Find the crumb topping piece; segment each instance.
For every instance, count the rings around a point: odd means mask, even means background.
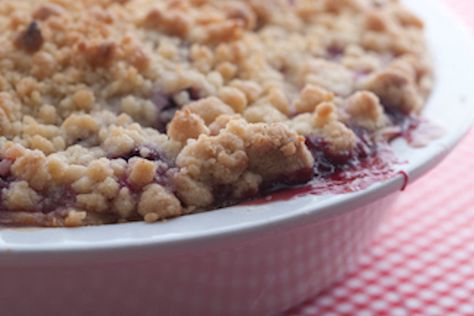
[[[35,53],[40,50],[44,42],[44,39],[39,26],[37,22],[33,21],[28,25],[24,31],[20,32],[17,37],[15,41],[15,45],[19,48],[30,54]]]

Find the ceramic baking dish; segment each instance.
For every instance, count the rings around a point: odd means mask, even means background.
[[[309,195],[283,201],[227,208],[217,211],[191,215],[157,224],[131,223],[97,227],[45,229],[0,228],[0,301],[3,311],[8,311],[8,315],[32,315],[39,311],[45,315],[252,315],[271,315],[280,313],[314,295],[341,277],[356,265],[358,256],[372,240],[379,226],[388,215],[408,177],[411,183],[436,165],[449,153],[471,126],[474,111],[474,59],[474,49],[468,33],[440,2],[432,0],[412,0],[405,3],[427,21],[427,34],[433,54],[437,79],[433,94],[423,115],[446,129],[444,135],[424,148],[410,148],[402,139],[392,143],[395,153],[403,163],[396,166],[402,173],[359,192],[340,195],[315,196]]]

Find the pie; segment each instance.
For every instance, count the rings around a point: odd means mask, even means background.
[[[432,88],[433,72],[424,37],[423,22],[396,0],[30,0],[1,0],[0,9],[0,223],[4,225],[77,226],[139,221],[153,222],[239,203],[259,196],[277,188],[299,185],[320,179],[320,162],[335,168],[363,159],[375,144],[407,118],[418,116]]]

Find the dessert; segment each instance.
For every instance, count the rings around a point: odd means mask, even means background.
[[[0,223],[8,225],[77,226],[143,220],[151,222],[239,203],[280,187],[303,184],[325,176],[320,165],[330,168],[352,164],[373,154],[377,144],[402,125],[403,118],[419,115],[432,86],[432,72],[423,32],[423,23],[396,0],[245,0],[241,1],[195,0],[37,0],[27,1],[5,0],[0,2],[0,25],[2,29],[0,53]]]

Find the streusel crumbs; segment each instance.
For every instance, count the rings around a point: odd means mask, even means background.
[[[0,222],[7,225],[76,226],[141,220],[151,222],[236,203],[259,195],[271,186],[303,184],[313,178],[314,148],[309,151],[304,139],[312,136],[333,157],[347,156],[359,146],[360,136],[354,129],[369,131],[374,137],[395,123],[388,114],[418,115],[432,87],[432,71],[424,39],[423,23],[396,0],[121,0],[2,0],[0,4],[0,138]]]

